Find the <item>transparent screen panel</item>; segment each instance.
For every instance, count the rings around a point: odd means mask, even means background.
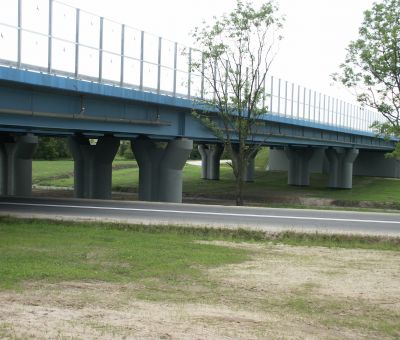
[[[39,32],[44,34],[48,34],[49,28],[49,0],[23,0],[22,3],[22,25],[23,29],[32,30],[30,31]]]
[[[188,74],[187,72],[177,71],[176,89],[176,93],[180,96],[186,97],[188,93]]]
[[[108,20],[104,20],[103,27],[103,48],[105,51],[120,54],[121,50],[121,25]]]
[[[59,38],[64,39],[71,42],[75,42],[76,38],[76,9],[73,8],[60,3],[54,2],[53,5],[52,36]]]
[[[124,83],[128,85],[132,85],[136,87],[140,87],[140,61],[129,58],[124,58]]]
[[[110,80],[114,82],[120,81],[121,67],[121,57],[118,55],[112,54],[105,52],[103,54],[103,66],[102,70],[103,74],[103,79]]]
[[[162,46],[161,61],[161,65],[165,67],[173,68],[175,66],[174,65],[175,43],[168,40],[162,40]]]
[[[23,64],[27,64],[42,67],[47,67],[48,63],[48,38],[44,36],[39,34],[26,32],[22,32],[22,40],[21,61]]]
[[[99,52],[97,49],[79,46],[79,73],[80,75],[92,77],[97,78],[99,77]]]
[[[177,55],[177,69],[184,72],[187,72],[189,67],[188,61],[189,57],[189,49],[184,46],[178,44]]]
[[[17,61],[18,38],[18,34],[17,29],[12,28],[4,26],[0,24],[0,59],[11,61]]]
[[[168,93],[172,93],[173,91],[174,71],[171,69],[166,67],[162,67],[161,70],[160,86],[160,90]]]
[[[158,57],[159,39],[158,37],[147,33],[145,33],[144,36],[144,61],[156,64],[158,63]]]
[[[141,53],[141,31],[127,27],[125,27],[124,51],[124,55],[127,56],[134,58],[138,60],[140,59]]]
[[[18,25],[18,1],[14,0],[1,0],[0,21],[1,23],[6,24],[17,27]]]
[[[53,39],[52,44],[52,68],[55,70],[59,70],[64,72],[73,73],[75,72],[75,43],[66,42],[61,40]]]
[[[84,45],[96,48],[99,48],[100,36],[100,18],[97,16],[81,11],[80,15],[79,34],[79,42]]]
[[[150,63],[145,62],[143,66],[143,85],[146,89],[150,89],[154,90],[158,87],[157,86],[158,66]]]

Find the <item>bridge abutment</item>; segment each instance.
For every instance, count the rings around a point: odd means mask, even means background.
[[[220,180],[220,161],[224,148],[223,144],[201,144],[197,146],[202,159],[202,169],[201,178],[209,180]]]
[[[360,150],[359,154],[357,158],[354,163],[354,175],[367,176],[371,176],[393,178],[400,178],[400,160],[398,159],[385,157],[386,152],[380,151],[364,150]]]
[[[289,162],[288,167],[288,184],[298,186],[309,186],[310,182],[310,159],[313,157],[314,149],[310,147],[305,148],[285,147],[284,150],[286,156]]]
[[[332,188],[336,188],[351,189],[352,187],[353,168],[353,164],[359,153],[358,149],[331,148],[330,148],[326,150],[326,155],[328,159],[329,163],[328,180],[328,187]]]
[[[11,136],[6,137],[0,146],[0,191],[1,195],[16,196],[31,196],[32,192],[32,158],[38,142],[38,137],[31,134],[15,137]]]
[[[141,137],[130,142],[139,167],[139,200],[150,201],[171,202],[182,203],[182,170],[193,148],[193,141],[188,139],[177,139],[169,141],[165,148],[158,147],[154,142],[147,138]]]
[[[106,136],[100,137],[95,145],[91,145],[88,138],[78,135],[69,137],[68,144],[74,160],[74,191],[75,197],[80,198],[111,199],[112,187],[112,163],[117,152],[120,143],[117,138],[110,136]]]

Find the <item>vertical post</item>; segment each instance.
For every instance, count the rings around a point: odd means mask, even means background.
[[[270,102],[270,106],[269,110],[272,115],[273,113],[273,92],[274,84],[273,86],[274,81],[274,77],[272,75],[271,78],[271,87]]]
[[[51,73],[52,67],[52,29],[53,9],[53,0],[49,0],[49,17],[48,36],[48,73]]]
[[[205,61],[204,54],[202,51],[202,58],[201,75],[201,99],[204,99],[204,83],[205,77],[204,79],[205,65]]]
[[[163,38],[159,37],[158,46],[158,67],[157,84],[157,93],[160,93],[161,83],[161,66],[162,48],[162,39]]]
[[[339,99],[336,98],[336,122],[335,126],[338,126],[338,113],[339,109],[338,111],[339,103]]]
[[[125,24],[122,24],[121,29],[121,50],[120,75],[120,86],[122,87],[124,83],[124,66],[125,56],[124,58],[125,50]]]
[[[298,85],[297,101],[297,119],[299,119],[300,105],[300,85]]]
[[[77,78],[79,73],[79,35],[80,19],[80,11],[77,7],[76,12],[76,28],[75,47],[75,78]]]
[[[278,116],[280,113],[280,103],[281,99],[280,101],[281,97],[280,93],[281,91],[281,80],[279,77],[278,84]]]
[[[285,94],[284,101],[285,99],[284,110],[284,114],[286,117],[287,113],[287,99],[288,85],[288,81],[285,81]]]
[[[176,91],[177,73],[177,53],[178,47],[176,42],[175,41],[174,48],[174,67],[173,84],[173,96],[176,96]]]
[[[22,51],[22,0],[18,0],[18,32],[17,59],[17,63],[19,69],[21,67]]]
[[[141,31],[141,43],[140,60],[140,81],[139,86],[141,90],[143,90],[143,86],[144,68],[144,31]]]
[[[188,63],[188,93],[187,93],[189,100],[191,97],[191,76],[192,72],[191,68],[192,62],[192,48],[189,48]]]
[[[291,116],[293,119],[294,103],[294,83],[292,83],[291,96]]]
[[[313,107],[314,105],[313,110],[313,119],[314,123],[316,120],[316,91],[314,91],[314,96]]]
[[[266,92],[266,78],[264,75],[263,86],[263,103],[262,105],[264,111],[265,108]]]
[[[308,111],[308,120],[311,120],[311,103],[312,91],[313,90],[309,89],[309,95],[308,98],[309,96],[308,100],[309,98],[308,102],[309,104]]]
[[[326,96],[324,93],[323,98],[323,121],[325,124],[326,118]]]
[[[306,89],[304,86],[303,91],[303,120],[307,119],[306,118]]]
[[[99,47],[99,82],[103,81],[102,80],[102,75],[103,57],[103,30],[104,18],[102,17],[100,17],[100,28]]]
[[[328,96],[327,112],[327,123],[329,126],[330,122],[330,96]]]
[[[318,98],[319,96],[318,103],[318,123],[321,123],[321,93],[319,93]]]

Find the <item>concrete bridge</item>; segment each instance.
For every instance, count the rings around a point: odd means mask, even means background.
[[[67,136],[75,164],[75,196],[86,198],[111,198],[111,165],[121,140],[130,140],[139,166],[139,198],[143,200],[181,202],[182,186],[181,172],[195,141],[200,144],[199,148],[203,161],[202,177],[206,179],[219,179],[219,161],[223,148],[218,139],[192,115],[192,109],[203,110],[201,99],[212,98],[213,94],[207,87],[202,76],[192,71],[190,65],[198,51],[66,5],[54,0],[11,0],[0,17],[0,195],[30,196],[32,157],[39,135]],[[352,188],[353,164],[357,173],[378,176],[400,177],[398,162],[384,159],[384,153],[394,149],[394,142],[376,137],[370,127],[373,122],[383,120],[379,114],[274,77],[269,77],[265,83],[264,103],[270,110],[260,121],[260,126],[249,143],[259,143],[271,147],[271,169],[288,169],[288,184],[297,185],[309,185],[310,171],[325,166],[329,174],[328,186],[338,188]],[[254,163],[254,158],[248,163],[247,180],[252,180]],[[157,141],[168,142],[165,149],[157,147]],[[89,139],[94,139],[98,142],[92,145]],[[374,168],[368,163],[373,158]]]

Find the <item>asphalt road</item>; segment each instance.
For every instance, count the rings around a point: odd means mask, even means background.
[[[242,207],[231,207],[212,205],[179,204],[161,203],[116,201],[69,199],[21,198],[2,197],[0,201],[0,215],[53,218],[78,220],[93,219],[104,221],[116,221],[134,223],[152,224],[156,223],[186,225],[217,226],[253,228],[265,230],[295,230],[308,231],[358,233],[400,236],[400,214],[394,213],[380,213],[294,209]]]

